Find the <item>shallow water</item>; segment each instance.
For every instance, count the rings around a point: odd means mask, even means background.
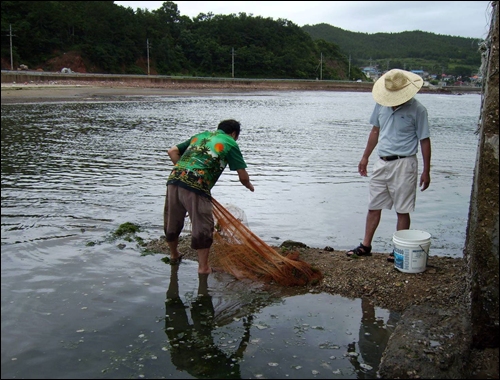
[[[206,128],[214,128],[220,120],[233,117],[241,121],[243,128],[239,143],[249,166],[248,170],[256,189],[252,194],[238,183],[236,174],[227,169],[213,190],[214,197],[222,203],[235,205],[245,212],[251,229],[268,243],[278,244],[287,239],[298,240],[318,249],[328,245],[338,249],[352,248],[363,236],[366,211],[368,178],[359,176],[357,168],[370,128],[367,121],[374,104],[369,93],[308,92],[274,93],[174,98],[146,98],[142,101],[121,102],[2,105],[2,233],[2,244],[76,233],[69,226],[85,228],[87,232],[103,227],[107,232],[126,220],[145,226],[150,234],[156,237],[162,234],[161,220],[166,177],[172,167],[165,152],[170,146]],[[477,142],[476,131],[480,108],[480,96],[475,94],[458,96],[421,94],[418,98],[429,108],[433,151],[430,189],[417,194],[417,209],[412,215],[412,228],[424,230],[432,234],[432,254],[462,257]],[[382,252],[390,249],[395,228],[394,211],[384,211],[373,249]]]
[[[256,190],[253,194],[240,185],[235,174],[225,171],[212,193],[219,202],[243,209],[250,229],[268,243],[277,244],[289,239],[301,241],[312,247],[352,248],[362,239],[367,200],[367,179],[359,176],[356,169],[370,129],[368,121],[373,105],[370,93],[301,92],[266,92],[197,97],[147,97],[120,102],[2,105],[2,378],[122,378],[126,377],[173,378],[201,377],[204,371],[220,378],[373,378],[389,332],[398,316],[355,300],[323,294],[295,294],[236,281],[226,274],[209,276],[208,289],[215,316],[194,327],[194,320],[211,308],[206,298],[196,307],[197,282],[196,263],[185,260],[179,269],[179,296],[184,305],[184,325],[167,326],[166,293],[171,281],[170,267],[162,262],[160,255],[142,256],[135,242],[111,239],[110,234],[126,221],[140,225],[143,240],[161,237],[165,181],[171,167],[165,151],[172,145],[202,130],[215,128],[220,120],[233,117],[243,123],[239,143]],[[458,96],[421,94],[417,96],[429,110],[433,150],[431,188],[417,195],[417,209],[412,215],[412,227],[432,234],[430,254],[462,258],[477,142],[476,128],[480,111],[480,96],[475,94]],[[390,251],[395,224],[394,212],[385,210],[373,244],[375,251]],[[197,354],[198,342],[207,342],[224,361],[218,362],[212,353]],[[173,346],[169,330],[182,334],[180,346]],[[362,318],[375,330],[365,336]]]

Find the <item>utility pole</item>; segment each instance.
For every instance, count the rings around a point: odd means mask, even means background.
[[[10,50],[11,68],[12,72],[13,70],[13,60],[12,43],[12,37],[13,37],[12,33],[12,29],[11,24],[9,24],[9,28],[10,46]]]
[[[348,78],[349,82],[351,80],[351,76],[350,72],[351,68],[351,56],[349,53],[349,58],[348,63],[349,61],[348,72]]]
[[[322,80],[322,53],[321,51],[320,62],[320,80]]]
[[[149,77],[150,73],[150,69],[149,54],[149,50],[150,46],[148,38],[147,41],[147,74]]]
[[[232,78],[234,78],[234,54],[235,56],[234,50],[234,46],[232,49]]]

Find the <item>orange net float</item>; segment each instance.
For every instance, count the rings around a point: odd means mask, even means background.
[[[214,254],[210,255],[210,265],[233,275],[239,279],[245,278],[269,283],[273,282],[285,286],[303,286],[309,284],[316,285],[323,277],[321,271],[304,261],[299,259],[299,252],[290,252],[285,256],[267,244],[256,235],[244,224],[217,201],[212,197],[215,225],[214,242],[212,246]]]

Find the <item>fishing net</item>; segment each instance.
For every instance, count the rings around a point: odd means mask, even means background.
[[[286,286],[303,286],[307,284],[315,284],[324,277],[322,273],[308,263],[299,259],[299,252],[290,252],[285,256],[267,244],[256,235],[243,223],[217,201],[212,198],[215,227],[213,250],[214,254],[210,256],[210,264],[214,267],[222,269],[240,279],[245,278],[271,283],[275,283]]]

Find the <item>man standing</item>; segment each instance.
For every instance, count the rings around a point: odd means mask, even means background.
[[[423,80],[420,76],[404,70],[394,69],[389,71],[376,81],[371,92],[376,103],[370,119],[372,128],[362,157],[358,165],[358,172],[363,176],[367,176],[367,167],[370,155],[378,143],[377,155],[380,156],[374,164],[369,186],[369,202],[363,241],[359,246],[346,252],[346,256],[371,256],[373,238],[380,221],[382,209],[390,209],[394,206],[397,216],[396,230],[410,229],[410,214],[415,208],[416,192],[418,177],[418,162],[417,155],[419,143],[423,159],[423,168],[419,183],[422,192],[429,187],[430,177],[431,145],[427,109],[413,96],[422,88]],[[394,258],[392,252],[387,261],[393,262]]]
[[[188,140],[172,147],[168,150],[168,154],[175,165],[167,181],[167,190],[164,211],[164,231],[170,251],[170,259],[172,264],[178,264],[182,257],[178,249],[178,238],[183,228],[186,214],[191,218],[192,232],[191,248],[197,250],[198,258],[198,274],[207,274],[213,272],[208,263],[209,250],[213,242],[214,227],[213,208],[211,200],[211,190],[228,164],[231,170],[237,171],[241,184],[253,192],[254,188],[246,170],[247,166],[236,142],[240,133],[240,122],[231,119],[220,122],[216,131],[206,131],[193,136]]]

